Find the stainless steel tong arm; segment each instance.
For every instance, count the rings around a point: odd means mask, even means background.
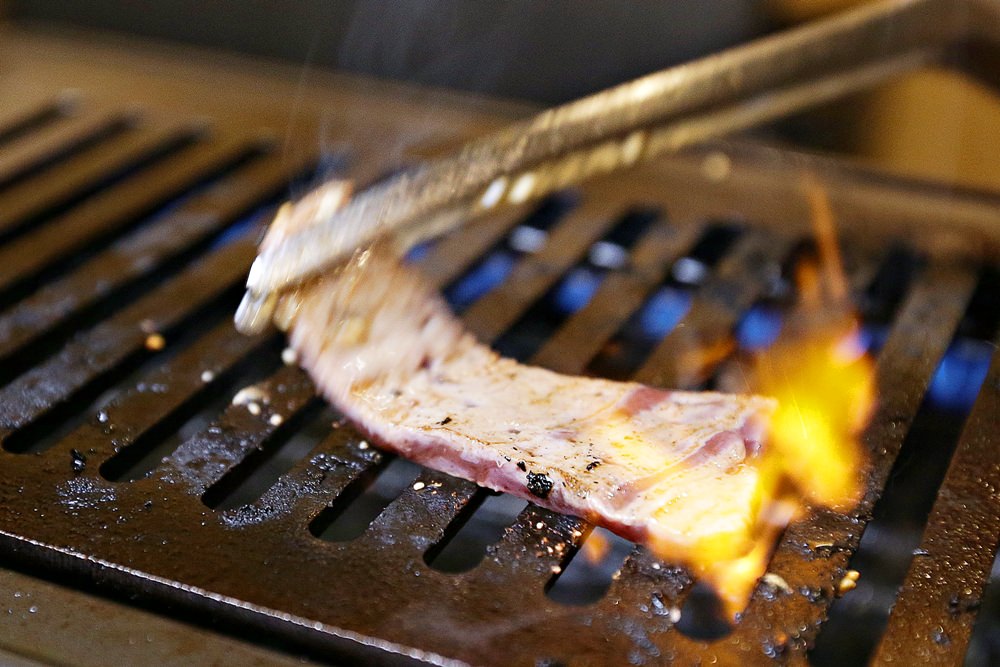
[[[872,85],[934,59],[963,29],[953,7],[940,0],[887,0],[684,65],[658,72],[554,108],[469,143],[452,155],[432,160],[357,194],[346,206],[301,228],[277,244],[262,249],[249,274],[246,294],[235,318],[238,329],[253,334],[265,329],[280,293],[324,271],[385,234],[403,246],[454,227],[488,209],[524,201],[603,173],[612,172],[701,141],[777,118]]]

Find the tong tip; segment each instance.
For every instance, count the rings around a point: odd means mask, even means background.
[[[257,294],[247,289],[234,316],[234,323],[238,332],[247,335],[256,335],[265,331],[273,316],[277,301],[277,296],[273,294]]]

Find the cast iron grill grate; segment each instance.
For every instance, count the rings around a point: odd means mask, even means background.
[[[995,267],[917,244],[896,246],[856,231],[845,232],[850,282],[869,328],[879,376],[879,406],[864,439],[873,463],[862,504],[849,517],[822,510],[787,529],[769,567],[788,587],[760,584],[743,618],[731,630],[688,621],[701,613],[686,572],[635,548],[589,604],[566,604],[545,593],[569,567],[591,529],[584,522],[526,505],[501,534],[476,538],[486,549],[481,561],[445,567],[437,557],[493,501],[474,484],[388,461],[318,401],[303,372],[282,362],[279,338],[246,339],[229,324],[262,221],[293,181],[314,177],[320,156],[289,160],[269,139],[143,109],[104,109],[56,97],[36,108],[18,108],[0,120],[0,453],[0,548],[4,561],[93,583],[109,594],[168,604],[179,614],[209,614],[326,659],[531,664],[765,663],[806,661],[875,505],[946,361],[955,347],[996,339]],[[472,331],[510,353],[564,372],[595,372],[670,387],[737,387],[741,356],[774,340],[791,295],[788,275],[810,244],[801,232],[695,210],[674,211],[678,188],[647,187],[636,196],[617,180],[476,225],[412,254],[433,282],[454,297]],[[995,359],[973,404],[953,414],[957,442],[916,551],[884,630],[859,651],[880,661],[961,661],[1000,536],[999,366]],[[326,535],[331,526],[384,480],[354,539]],[[695,350],[722,346],[735,338],[739,345],[724,358],[681,364]],[[246,385],[259,388],[258,410],[232,398]],[[992,349],[966,363],[972,386]]]

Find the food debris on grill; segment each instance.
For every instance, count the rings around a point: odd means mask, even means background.
[[[262,414],[263,406],[270,402],[270,398],[264,390],[257,386],[248,386],[238,391],[234,396],[231,402],[234,405],[243,405],[251,415],[258,416]],[[272,422],[272,425],[279,425]],[[281,420],[280,415],[277,419]]]
[[[79,473],[85,470],[87,463],[87,457],[80,451],[74,448],[70,450],[71,460],[71,467],[74,473]]]
[[[152,333],[154,334],[149,334],[145,340],[144,344],[146,348],[151,351],[160,351],[165,347],[166,343],[165,339],[160,333]]]
[[[838,596],[842,596],[856,588],[858,581],[860,577],[860,573],[856,570],[848,570],[840,581],[837,586],[837,592]]]

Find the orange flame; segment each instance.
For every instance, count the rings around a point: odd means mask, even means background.
[[[772,348],[755,359],[754,368],[759,390],[778,399],[779,406],[771,421],[769,440],[772,455],[781,458],[783,471],[808,502],[843,510],[857,502],[860,491],[861,448],[858,438],[870,416],[875,402],[875,367],[864,353],[857,319],[849,309],[847,284],[837,241],[832,211],[825,191],[811,174],[806,174],[804,184],[811,209],[820,265],[808,262],[801,263],[796,275],[800,298],[799,307],[793,315],[788,334]]]
[[[810,502],[840,509],[848,508],[857,501],[860,491],[858,471],[862,460],[858,436],[867,421],[874,403],[874,369],[859,344],[857,327],[853,319],[845,317],[821,330],[808,332],[801,337],[779,344],[755,360],[755,368],[760,390],[778,399],[780,405],[772,418],[769,439],[770,452],[781,459],[783,471],[805,499]]]
[[[818,261],[801,263],[796,274],[799,299],[780,340],[770,349],[755,356],[752,366],[754,390],[777,399],[779,405],[770,422],[767,446],[757,464],[761,475],[754,495],[762,516],[744,556],[720,558],[723,553],[732,553],[732,542],[695,554],[689,565],[714,587],[730,617],[742,611],[758,578],[765,573],[775,541],[784,526],[810,504],[845,510],[856,504],[861,492],[862,449],[858,439],[875,405],[875,369],[861,345],[857,320],[849,307],[849,291],[839,252],[831,208],[824,190],[811,175],[805,176],[805,190],[813,215]]]
[[[610,549],[610,545],[607,539],[596,530],[589,534],[581,546],[581,552],[588,562],[594,565],[601,563],[607,555]]]

